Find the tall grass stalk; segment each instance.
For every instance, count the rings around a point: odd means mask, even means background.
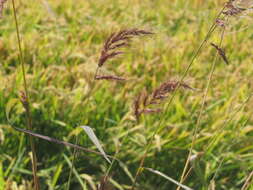
[[[219,12],[215,18],[213,23],[209,29],[204,39],[194,54],[191,60],[183,74],[179,81],[179,84],[182,84],[188,73],[194,62],[200,53],[200,52],[216,28],[216,19],[219,18],[225,8],[225,5]],[[133,182],[131,190],[134,190],[135,188],[136,183],[137,179],[141,172],[144,164],[145,159],[149,150],[151,147],[153,140],[157,133],[159,133],[163,128],[162,124],[163,122],[162,118],[164,118],[163,116],[165,115],[161,114],[160,114],[158,126],[152,135],[151,138],[148,142],[145,149],[146,149],[144,154],[140,162],[139,166],[135,175],[134,182]],[[174,91],[172,93],[171,97],[165,107],[165,109],[164,113],[166,113],[168,109],[175,97],[180,85],[178,85]]]
[[[193,136],[190,149],[185,165],[180,179],[180,183],[182,183],[186,173],[188,167],[190,162],[190,160],[194,146],[196,142],[198,129],[199,129],[203,114],[206,101],[207,96],[210,86],[213,76],[217,62],[218,56],[218,52],[216,52],[216,53],[209,76],[206,87],[202,101],[201,107],[200,110],[197,121],[197,124],[196,124],[194,129]],[[225,30],[225,26],[222,31],[220,40],[219,45],[219,47],[221,47],[224,37]],[[177,190],[181,190],[179,189],[182,187],[178,186]]]
[[[15,22],[17,39],[18,39],[19,57],[19,61],[21,65],[22,71],[24,88],[25,92],[27,106],[26,109],[26,117],[27,125],[29,130],[32,130],[32,119],[30,111],[30,100],[28,90],[25,67],[23,54],[22,52],[20,34],[19,27],[18,23],[16,10],[15,5],[15,0],[12,0],[13,13]],[[33,137],[30,134],[29,136],[30,144],[32,152],[32,163],[33,177],[35,188],[37,190],[39,190],[40,189],[39,184],[39,180],[37,176],[37,165],[36,150]]]

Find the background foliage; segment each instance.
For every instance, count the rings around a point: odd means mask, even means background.
[[[200,43],[204,38],[215,16],[225,2],[215,1],[193,0],[189,1],[179,0],[166,1],[162,0],[98,0],[94,1],[48,0],[28,1],[17,1],[17,11],[27,72],[29,89],[32,106],[33,127],[35,132],[73,143],[76,135],[80,136],[80,145],[96,149],[83,131],[77,126],[84,125],[91,126],[102,143],[106,152],[111,155],[118,151],[117,157],[123,162],[114,164],[112,171],[113,185],[118,189],[128,189],[131,185],[145,146],[159,122],[158,115],[145,115],[137,124],[133,114],[133,102],[137,95],[145,89],[150,92],[164,81],[180,78]],[[195,189],[206,189],[216,172],[215,179],[216,189],[240,189],[253,168],[252,149],[253,131],[252,108],[253,104],[252,99],[248,99],[252,93],[253,70],[252,63],[253,28],[251,15],[231,18],[223,43],[230,62],[228,66],[220,59],[217,65],[208,95],[194,152],[201,152],[216,137],[215,142],[199,162],[200,169],[193,171],[185,183]],[[32,179],[30,149],[27,136],[12,129],[10,125],[25,128],[25,111],[18,97],[19,91],[23,90],[21,68],[18,59],[18,47],[10,1],[4,11],[4,16],[0,21],[0,173],[0,188],[19,189],[30,189]],[[144,166],[156,169],[177,180],[180,178],[191,142],[193,129],[196,124],[201,102],[215,52],[211,46],[207,44],[189,72],[185,81],[197,91],[179,90],[173,102],[162,118],[166,124],[161,132],[156,136]],[[147,29],[155,33],[152,37],[134,40],[131,48],[125,50],[126,54],[108,64],[104,72],[117,74],[129,79],[125,82],[96,81],[92,96],[87,99],[87,93],[91,87],[101,48],[104,41],[111,33],[123,28],[133,28],[135,27]],[[36,139],[36,143],[41,189],[65,189],[70,169],[71,150],[63,146]],[[79,152],[75,165],[76,172],[72,178],[71,189],[93,189],[109,166],[101,156]],[[175,189],[175,185],[145,170],[138,180],[140,189]],[[210,41],[217,42],[221,31],[217,29]]]

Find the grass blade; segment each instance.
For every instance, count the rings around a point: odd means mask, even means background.
[[[98,139],[92,129],[93,128],[91,128],[88,126],[81,126],[81,128],[83,128],[86,133],[91,140],[98,149],[100,152],[109,163],[111,164],[111,162],[109,158],[108,158],[101,145]]]
[[[192,189],[191,188],[184,185],[175,180],[168,176],[157,170],[155,170],[151,168],[144,168],[147,170],[164,178],[177,185],[186,190],[194,190]]]

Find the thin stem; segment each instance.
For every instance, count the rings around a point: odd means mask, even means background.
[[[187,67],[180,80],[179,79],[179,84],[182,84],[189,71],[193,64],[199,54],[201,50],[204,46],[210,37],[213,32],[215,31],[216,27],[216,19],[219,18],[225,8],[225,6],[224,6],[215,18],[215,19],[212,25],[208,31],[206,36],[204,40],[203,40],[195,53],[192,58],[191,61]],[[134,190],[136,183],[137,179],[141,172],[148,152],[151,147],[151,144],[153,140],[157,133],[158,133],[163,129],[162,122],[162,118],[163,114],[160,114],[158,127],[156,129],[151,138],[146,146],[146,149],[144,154],[141,160],[135,176],[132,186],[131,190]],[[165,113],[166,113],[168,109],[175,97],[180,85],[178,85],[175,90],[174,90],[170,99],[168,103],[166,105],[164,114]]]
[[[252,171],[247,178],[242,188],[241,189],[241,190],[245,190],[248,189],[248,188],[251,183],[253,175],[253,171]]]
[[[67,188],[65,189],[69,190],[70,186],[70,183],[72,178],[74,166],[75,158],[76,160],[77,152],[79,150],[75,149],[73,151],[73,157],[71,163],[71,170],[69,174],[67,186]],[[79,140],[78,138],[78,134],[75,139],[75,145],[77,145]]]
[[[94,79],[95,81],[99,70],[99,66],[97,66],[94,77]]]
[[[213,76],[216,65],[217,64],[218,52],[216,52],[216,55],[214,60],[212,66],[209,76],[206,88],[204,94],[200,110],[200,112],[198,116],[196,127],[194,128],[193,137],[190,149],[185,165],[181,176],[180,182],[181,184],[183,180],[188,167],[194,146],[196,142],[198,129],[199,129],[203,114],[206,101],[207,96],[210,86]],[[224,38],[225,27],[224,27],[222,32],[220,41],[219,45],[220,47],[222,43]],[[178,186],[177,190],[180,190],[180,186]]]
[[[66,190],[69,190],[70,186],[70,184],[73,172],[75,159],[76,159],[78,150],[76,149],[74,149],[73,153],[73,157],[71,163],[71,170],[69,174],[67,186]],[[91,84],[91,88],[89,92],[88,92],[86,97],[84,98],[89,98],[91,95],[95,86],[95,82],[97,74],[99,70],[99,67],[97,67],[95,72],[94,77]],[[77,145],[79,140],[78,137],[79,136],[76,136],[75,141],[75,145]]]
[[[19,28],[16,11],[15,4],[15,0],[12,0],[14,18],[15,22],[17,39],[18,39],[19,57],[19,61],[21,65],[22,69],[23,80],[24,84],[25,95],[27,99],[26,116],[27,125],[29,130],[32,130],[32,120],[30,110],[30,102],[27,84],[26,77],[26,75],[24,61],[21,45],[20,33]],[[39,181],[37,175],[37,161],[34,141],[32,136],[30,134],[29,136],[30,144],[32,152],[32,162],[33,178],[35,186],[35,189],[37,190],[41,189],[39,187]]]

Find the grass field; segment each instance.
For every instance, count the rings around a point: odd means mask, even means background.
[[[220,44],[223,27],[217,27],[203,46],[191,66],[187,69],[217,15],[224,5],[225,1],[213,0],[172,0],[168,1],[160,0],[86,0],[80,1],[62,0],[16,1],[16,9],[30,102],[30,108],[33,132],[61,140],[77,144],[92,150],[98,151],[83,129],[78,126],[87,125],[91,127],[100,141],[106,153],[119,159],[111,165],[100,155],[78,151],[73,162],[73,149],[34,137],[36,151],[40,189],[61,190],[95,189],[110,167],[110,186],[100,190],[118,189],[123,190],[132,189],[134,182],[136,190],[169,190],[178,189],[177,185],[145,168],[157,170],[179,182],[183,172],[188,155],[191,150],[190,173],[181,183],[195,190],[248,190],[253,189],[251,178],[253,170],[253,106],[252,91],[253,71],[252,62],[253,32],[252,11],[242,15],[230,16],[226,26],[221,47],[225,49],[229,64],[225,63],[210,43]],[[33,189],[33,174],[31,165],[32,155],[28,136],[12,127],[28,129],[26,122],[26,111],[19,98],[20,91],[24,91],[24,82],[11,0],[5,4],[0,26],[0,190]],[[103,43],[114,31],[137,28],[153,32],[154,34],[136,38],[131,41],[131,46],[123,49],[124,54],[108,62],[101,68],[102,72],[124,77],[126,81],[93,80]],[[168,96],[158,107],[163,109],[162,113],[142,114],[137,122],[134,113],[134,102],[140,93],[145,90],[150,94],[163,83],[170,80],[180,81],[186,73],[183,81],[195,90],[179,88]],[[147,150],[143,167],[139,164]],[[70,182],[70,189],[68,185],[70,173],[73,173]],[[139,171],[135,182],[135,175]]]

